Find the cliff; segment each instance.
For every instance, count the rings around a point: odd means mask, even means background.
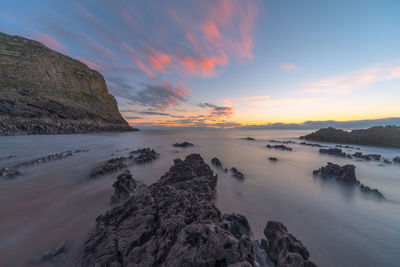
[[[400,127],[396,126],[378,126],[367,129],[363,129],[350,131],[345,131],[337,129],[331,127],[322,129],[300,138],[308,140],[327,142],[341,143],[350,144],[366,145],[388,147],[400,148]]]
[[[115,98],[109,93],[102,75],[96,71],[89,69],[85,64],[50,49],[38,42],[24,38],[0,33],[0,135],[51,134],[67,134],[112,131],[131,131],[132,129],[122,117],[118,110]]]

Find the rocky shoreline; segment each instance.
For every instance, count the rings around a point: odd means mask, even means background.
[[[198,154],[192,154],[183,159],[174,159],[174,165],[156,183],[139,193],[132,196],[125,202],[100,216],[96,220],[96,228],[90,235],[85,244],[80,265],[85,266],[317,266],[309,260],[309,253],[302,243],[289,233],[281,223],[272,221],[268,222],[264,231],[265,237],[260,242],[253,239],[253,235],[246,217],[238,214],[223,214],[214,204],[217,180],[218,178]],[[122,174],[130,178],[128,173]]]

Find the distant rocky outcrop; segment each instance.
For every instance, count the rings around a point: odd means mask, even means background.
[[[181,148],[191,147],[195,145],[189,142],[183,141],[185,142],[180,143],[176,143],[172,146],[177,147],[183,147]]]
[[[319,153],[323,154],[327,154],[336,156],[341,157],[347,157],[347,154],[342,151],[341,149],[337,148],[330,148],[326,149],[319,149]]]
[[[349,144],[368,145],[374,146],[391,147],[400,148],[400,126],[377,126],[367,129],[362,129],[358,130],[346,131],[340,129],[336,129],[331,127],[322,129],[302,137],[301,138],[308,140]]]
[[[133,158],[136,163],[140,164],[153,161],[159,157],[159,155],[154,149],[146,148],[142,148],[137,150],[129,152],[130,156],[131,154],[130,158]]]
[[[246,218],[239,214],[224,214],[213,204],[216,191],[217,177],[209,167],[197,153],[187,156],[185,160],[175,159],[174,164],[158,181],[140,194],[134,194],[124,203],[114,208],[96,219],[97,226],[85,243],[80,266],[233,266],[270,266],[270,256],[277,266],[316,266],[308,261],[308,253],[305,247],[299,241],[289,234],[284,226],[272,227],[279,223],[267,223],[265,234],[268,241],[264,240],[262,248],[254,246],[259,242],[254,240],[250,226]]]
[[[287,151],[291,151],[294,150],[290,147],[288,147],[284,145],[276,145],[270,146],[272,145],[267,145],[266,148],[270,149],[274,149]]]
[[[113,131],[134,131],[123,118],[118,110],[115,98],[109,93],[102,75],[96,71],[88,68],[85,64],[50,49],[38,42],[21,37],[0,33],[0,135],[52,134],[68,134]]]
[[[242,140],[252,141],[256,141],[256,139],[251,137],[247,137],[245,138],[239,138]]]

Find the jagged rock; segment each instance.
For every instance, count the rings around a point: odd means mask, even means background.
[[[336,180],[350,184],[359,184],[360,182],[356,179],[355,172],[355,166],[353,165],[349,165],[339,166],[339,165],[329,162],[326,166],[314,171],[313,172],[314,175],[318,175],[325,179],[336,179]]]
[[[374,160],[379,161],[381,159],[381,155],[377,154],[367,154],[365,155],[360,152],[357,152],[351,155],[354,156],[352,157],[364,159],[369,161],[370,160]]]
[[[268,254],[273,263],[278,267],[284,266],[289,267],[289,266],[298,267],[302,266],[307,267],[312,267],[316,266],[313,262],[309,261],[309,253],[305,246],[291,234],[287,232],[287,228],[281,223],[276,221],[268,221],[268,222],[264,230],[264,234],[268,241],[262,242],[261,246],[267,247]]]
[[[360,148],[359,147],[355,147],[347,145],[336,145],[335,147],[339,148],[352,149],[360,150]]]
[[[45,252],[40,256],[37,258],[32,260],[30,263],[34,265],[41,265],[50,262],[56,266],[60,266],[65,262],[66,258],[66,254],[68,251],[68,249],[64,243],[60,243],[54,248]]]
[[[221,161],[216,157],[214,157],[211,161],[212,165],[213,165],[219,168],[223,168]]]
[[[378,190],[376,189],[372,189],[369,187],[362,184],[360,186],[360,190],[365,193],[370,194],[372,194],[376,197],[380,199],[385,199],[385,198],[382,193]]]
[[[121,157],[117,158],[114,158],[109,160],[96,168],[91,172],[90,177],[94,177],[107,174],[121,170],[127,168],[126,164],[123,162],[127,160],[127,158],[125,157]]]
[[[321,129],[315,132],[305,136],[303,138],[307,140],[311,140],[323,142],[328,142],[350,144],[367,145],[376,146],[391,147],[400,148],[400,126],[377,126],[366,129],[347,131],[342,130],[333,128],[332,127]]]
[[[131,156],[130,157],[134,159],[135,162],[139,164],[152,161],[156,159],[160,155],[153,149],[147,148],[144,148],[140,149],[133,151],[130,152]],[[133,156],[136,155],[138,156]]]
[[[389,160],[385,158],[384,160],[383,158],[383,163],[387,164],[391,164],[393,163]]]
[[[270,140],[267,142],[276,143],[291,144],[296,144],[296,142],[292,141],[288,140],[290,141],[282,141],[274,140]]]
[[[16,176],[20,175],[20,172],[18,170],[12,169],[4,168],[0,170],[0,177],[3,178],[14,178]]]
[[[191,147],[195,145],[191,143],[185,141],[185,142],[180,143],[176,143],[172,146],[177,147],[184,147],[182,148]]]
[[[269,157],[269,160],[272,161],[276,162],[278,159],[275,157]]]
[[[119,112],[116,100],[108,91],[105,81],[102,75],[96,71],[89,68],[84,64],[76,60],[52,50],[38,42],[21,37],[0,33],[0,135],[52,134],[65,134],[113,131],[134,131],[123,118]]]
[[[82,259],[82,266],[254,266],[253,243],[247,221],[241,216],[231,215],[223,216],[213,203],[217,178],[209,167],[197,153],[187,156],[185,160],[176,159],[168,172],[162,176],[158,182],[150,186],[147,193],[134,195],[123,204],[98,217],[96,228],[85,244]]]
[[[341,157],[347,157],[346,153],[344,153],[341,149],[337,148],[331,148],[327,149],[319,149],[319,153],[323,154],[327,154],[336,156]]]
[[[245,138],[239,138],[242,140],[252,141],[256,141],[256,139],[251,137],[247,137]]]
[[[288,151],[292,151],[292,148],[288,147],[284,145],[276,145],[270,146],[272,145],[267,145],[266,148],[273,149],[283,150]]]
[[[396,156],[398,157],[393,158],[393,162],[398,163],[400,163],[400,156]]]
[[[117,178],[117,181],[113,183],[114,190],[115,188],[114,194],[111,198],[111,203],[118,203],[123,201],[127,199],[135,189],[136,189],[137,185],[131,174],[129,170],[125,170],[124,172],[120,174]]]
[[[319,144],[312,143],[302,142],[298,144],[303,145],[305,145],[315,147],[327,147]]]
[[[14,166],[15,167],[17,168],[25,166],[34,165],[41,163],[47,162],[49,161],[63,159],[69,157],[73,155],[73,152],[71,151],[67,151],[59,153],[49,155],[26,162],[21,163]]]
[[[240,180],[244,180],[244,175],[234,167],[233,167],[230,169],[232,173],[232,176]]]

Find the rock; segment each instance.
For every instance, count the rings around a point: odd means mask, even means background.
[[[302,142],[298,144],[303,145],[305,145],[315,147],[327,147],[325,146],[321,146],[323,145],[312,143]]]
[[[176,159],[173,166],[161,177],[159,181],[149,187],[149,191],[145,193],[134,195],[121,205],[98,217],[96,228],[85,243],[82,259],[82,266],[253,266],[255,262],[251,234],[247,221],[240,215],[229,215],[223,216],[213,202],[218,178],[198,154],[188,155],[185,160]]]
[[[98,72],[89,68],[83,63],[48,48],[39,42],[16,36],[15,37],[0,32],[0,135],[54,134],[67,134],[112,131],[134,131],[123,118],[120,113],[115,98],[109,93],[103,76]]]
[[[127,158],[125,157],[121,157],[117,158],[114,158],[109,160],[96,168],[91,172],[90,177],[94,177],[107,174],[121,170],[127,168],[126,164],[123,162],[127,160]]]
[[[355,166],[353,165],[349,165],[339,166],[339,165],[328,162],[328,163],[325,167],[321,167],[320,169],[312,171],[314,175],[316,175],[320,176],[325,179],[335,179],[341,182],[343,182],[349,184],[359,184],[360,182],[356,179],[355,172]]]
[[[376,197],[380,199],[385,199],[385,198],[381,192],[376,189],[372,189],[369,187],[362,184],[360,186],[360,190],[365,193],[374,195]]]
[[[317,141],[324,142],[328,142],[350,144],[366,145],[388,147],[400,148],[400,126],[377,126],[366,129],[347,131],[336,129],[331,127],[322,129],[308,135],[304,136],[304,139]]]
[[[256,141],[256,139],[251,137],[247,137],[245,138],[241,138],[241,140],[254,141]]]
[[[278,159],[275,157],[269,157],[269,160],[272,161],[276,162]]]
[[[221,161],[216,157],[214,157],[211,161],[212,165],[213,165],[218,168],[223,168]]]
[[[360,148],[359,147],[355,147],[347,145],[336,145],[335,147],[339,148],[352,149],[360,150]]]
[[[48,155],[44,157],[39,158],[26,162],[21,163],[14,166],[15,167],[17,168],[25,166],[34,165],[41,163],[47,162],[49,161],[63,159],[69,157],[73,155],[73,152],[71,151],[66,151],[64,152],[53,154]]]
[[[351,155],[354,156],[352,157],[364,159],[369,161],[370,160],[374,160],[379,161],[381,159],[381,155],[375,154],[367,154],[365,155],[360,152],[357,152]]]
[[[143,163],[152,161],[156,159],[159,155],[155,150],[148,148],[144,148],[133,151],[132,150],[129,154],[131,155],[130,158],[133,158],[136,163],[141,164]],[[138,156],[135,156],[136,155]]]
[[[291,234],[287,232],[287,228],[281,223],[276,221],[268,221],[266,226],[264,230],[264,234],[268,242],[262,242],[262,246],[268,248],[268,254],[273,263],[277,266],[294,266],[292,267],[301,266],[310,267],[317,266],[309,260],[309,253],[305,246]]]
[[[393,158],[393,162],[398,163],[400,163],[400,156],[396,156],[398,157]]]
[[[393,163],[389,160],[385,158],[384,160],[383,158],[383,163],[387,164],[391,164]]]
[[[16,157],[16,155],[8,155],[10,156],[1,157],[0,160],[4,160],[11,159]]]
[[[230,169],[232,173],[232,176],[240,180],[244,180],[244,175],[234,167],[233,167]]]
[[[172,146],[177,147],[184,147],[182,148],[191,147],[195,145],[191,143],[185,141],[185,142],[180,143],[176,143]]]
[[[0,178],[15,178],[13,177],[17,176],[21,174],[18,170],[12,169],[4,168],[0,170]]]
[[[66,259],[66,254],[68,251],[68,249],[64,243],[60,243],[54,248],[45,252],[40,256],[37,258],[32,260],[30,263],[34,265],[41,265],[50,262],[56,266],[62,266]]]
[[[114,190],[115,188],[114,194],[111,198],[111,203],[119,203],[124,201],[130,196],[132,192],[136,189],[137,185],[131,174],[129,170],[125,170],[124,172],[120,174],[117,178],[117,181],[113,183]]]
[[[342,152],[342,150],[338,148],[331,148],[327,149],[319,149],[319,153],[323,154],[327,154],[336,156],[341,157],[347,157],[346,153]]]
[[[276,145],[270,146],[272,145],[267,145],[266,148],[273,149],[275,149],[287,151],[292,151],[292,148],[288,147],[284,145]]]
[[[290,141],[282,141],[274,140],[270,140],[267,142],[276,143],[291,144],[296,144],[296,142],[292,141],[288,140]]]

